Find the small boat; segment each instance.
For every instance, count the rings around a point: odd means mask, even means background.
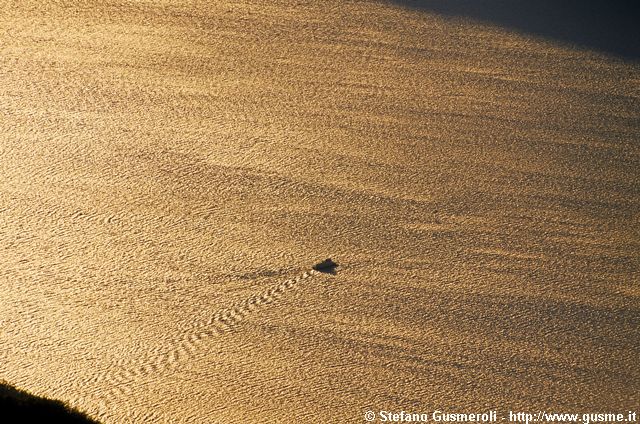
[[[331,271],[339,265],[330,258],[328,258],[323,261],[318,263],[313,266],[313,269],[317,271]]]

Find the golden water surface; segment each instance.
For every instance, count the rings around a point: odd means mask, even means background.
[[[380,1],[196,0],[0,0],[0,379],[37,394],[64,400],[106,423],[142,422],[161,423],[362,423],[366,410],[471,412],[487,410],[625,412],[640,405],[640,65],[632,60],[491,24]],[[334,274],[312,271],[310,266],[330,256],[341,265]]]

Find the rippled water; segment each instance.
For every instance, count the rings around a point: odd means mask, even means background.
[[[36,393],[62,399],[106,422],[361,422],[366,410],[496,409],[618,411],[636,408],[640,400],[640,265],[640,68],[636,62],[470,20],[374,1],[0,1],[0,378]],[[330,256],[341,265],[335,275],[311,271],[311,264]]]

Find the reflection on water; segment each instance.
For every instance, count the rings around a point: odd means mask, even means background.
[[[638,251],[638,66],[595,52],[572,48],[485,23],[452,19],[437,13],[378,2],[298,2],[280,1],[158,2],[113,1],[109,3],[9,1],[0,17],[1,31],[0,208],[0,378],[37,394],[62,399],[106,422],[360,422],[364,411],[472,408],[627,410],[638,404]],[[311,266],[330,256],[340,265],[335,273],[316,272]]]

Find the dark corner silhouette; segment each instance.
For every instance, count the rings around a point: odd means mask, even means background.
[[[99,423],[83,413],[73,409],[63,402],[33,395],[25,391],[16,388],[0,380],[0,421],[4,423],[22,423],[26,424],[47,423],[76,424],[99,424]]]
[[[437,13],[445,16],[470,18],[521,32],[543,37],[593,50],[599,51],[634,61],[640,60],[640,26],[639,21],[640,1],[620,0],[391,0],[398,4]]]

